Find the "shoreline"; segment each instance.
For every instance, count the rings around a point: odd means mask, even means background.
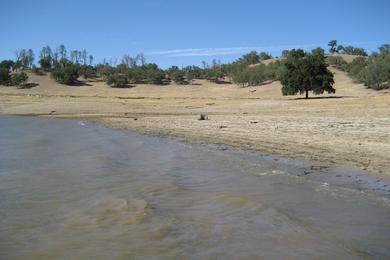
[[[282,97],[280,81],[257,87],[242,88],[232,84],[215,84],[200,79],[193,85],[180,86],[176,85],[159,86],[149,85],[140,85],[130,89],[111,89],[103,82],[90,82],[89,86],[71,87],[59,84],[47,76],[30,75],[32,82],[40,82],[39,86],[32,89],[18,89],[11,87],[0,87],[0,114],[87,119],[109,127],[120,128],[164,137],[168,136],[184,140],[226,145],[239,149],[280,156],[297,160],[303,160],[319,167],[338,167],[362,171],[368,175],[390,180],[390,93],[385,91],[373,91],[353,82],[344,72],[333,69],[337,95],[325,95],[307,100],[296,97]],[[200,114],[208,115],[209,120],[198,120]]]
[[[7,237],[17,240],[22,235],[33,236],[39,239],[26,241],[33,251],[21,254],[18,246],[5,248],[9,256],[42,255],[42,250],[47,250],[47,239],[60,237],[51,255],[61,256],[63,251],[56,250],[60,246],[67,249],[69,244],[67,234],[71,233],[71,238],[79,238],[77,242],[85,248],[90,244],[107,244],[107,238],[115,246],[119,243],[127,250],[129,244],[135,245],[130,251],[141,248],[135,241],[141,239],[165,245],[168,238],[178,240],[170,250],[174,250],[188,239],[182,235],[198,236],[191,240],[198,247],[199,236],[214,241],[225,233],[215,233],[213,227],[222,226],[230,231],[239,248],[252,230],[247,243],[252,243],[254,250],[264,241],[283,238],[282,249],[288,242],[291,248],[313,248],[312,239],[320,241],[316,246],[323,250],[325,256],[329,255],[329,245],[337,245],[333,251],[344,252],[346,256],[358,256],[363,252],[370,256],[383,256],[387,254],[386,245],[388,234],[382,229],[387,226],[390,206],[390,190],[378,189],[381,183],[376,178],[348,170],[312,167],[304,162],[269,156],[203,143],[180,142],[173,138],[163,138],[105,126],[84,119],[0,116],[2,143],[10,150],[1,158],[5,167],[3,194],[9,197],[4,207],[11,213],[3,222],[5,226],[14,224],[16,215],[20,224],[28,228],[3,233]],[[89,237],[92,231],[103,235],[107,233],[110,228],[109,237],[84,239],[83,234]],[[259,241],[252,241],[261,234]],[[47,225],[53,232],[47,233]],[[231,239],[222,236],[222,241]],[[151,249],[149,243],[144,250]],[[38,223],[31,229],[31,223]],[[367,228],[375,231],[367,233]]]
[[[238,149],[279,156],[283,156],[295,160],[304,160],[321,167],[329,167],[333,166],[363,171],[367,174],[390,180],[390,156],[385,152],[390,146],[386,139],[390,135],[385,133],[390,127],[390,118],[383,117],[377,118],[344,116],[340,118],[336,116],[319,117],[315,115],[304,117],[295,114],[288,116],[269,113],[262,115],[252,113],[227,113],[223,111],[211,111],[207,113],[210,119],[202,121],[198,120],[200,112],[186,111],[178,113],[177,109],[170,111],[150,111],[142,108],[138,111],[121,112],[114,108],[111,113],[104,108],[91,107],[91,104],[87,104],[87,108],[93,110],[84,112],[72,110],[85,106],[82,102],[79,97],[74,97],[71,103],[66,103],[66,98],[49,97],[39,98],[46,102],[56,98],[55,104],[36,104],[28,97],[30,103],[27,108],[20,109],[21,106],[9,107],[12,109],[17,108],[16,113],[0,111],[4,115],[14,115],[63,118],[86,119],[109,127],[125,129],[145,134],[166,137],[172,137],[186,141],[199,141],[214,144],[224,144]],[[385,139],[381,140],[380,136],[376,137],[370,145],[371,140],[364,139],[362,135],[369,139],[378,134],[374,131],[381,131]],[[317,128],[326,128],[329,133],[320,133]],[[378,145],[380,141],[385,141],[384,148]],[[353,137],[348,131],[357,132]],[[81,99],[89,99],[92,97],[82,97]],[[342,142],[346,143],[351,147],[346,147]],[[107,99],[102,96],[98,99]],[[334,141],[335,135],[339,137]],[[374,152],[370,156],[369,152]]]
[[[211,119],[202,121],[198,120],[199,114],[186,112],[180,113],[176,111],[160,113],[138,112],[129,112],[119,113],[115,111],[111,114],[106,111],[100,111],[96,108],[96,113],[76,113],[72,111],[63,114],[56,109],[46,113],[32,110],[28,113],[23,109],[17,113],[0,113],[4,115],[17,116],[32,116],[53,118],[84,119],[112,128],[117,128],[160,137],[171,137],[182,141],[197,142],[204,142],[212,144],[223,144],[240,150],[285,157],[294,160],[302,160],[319,167],[339,167],[352,170],[362,171],[366,174],[390,180],[390,161],[385,158],[377,158],[359,153],[345,153],[349,150],[341,150],[334,154],[332,148],[346,148],[339,144],[335,147],[329,147],[335,143],[329,143],[327,147],[317,146],[312,146],[316,141],[322,142],[324,137],[318,136],[317,140],[312,141],[307,139],[289,141],[283,144],[283,140],[278,140],[279,133],[282,139],[296,137],[296,134],[283,136],[285,132],[302,124],[309,125],[309,121],[318,120],[310,127],[314,128],[321,124],[336,125],[335,129],[343,127],[347,124],[360,124],[351,121],[360,121],[360,118],[347,117],[336,123],[338,117],[316,118],[310,116],[307,120],[297,115],[292,116],[243,114],[207,113]],[[263,126],[264,135],[260,136],[259,132],[254,132],[248,128],[259,126]],[[247,128],[241,134],[240,129],[244,124]],[[385,117],[386,123],[390,124],[390,120]],[[357,146],[362,146],[359,139]],[[289,122],[286,126],[284,121]],[[236,132],[240,135],[235,136]],[[233,133],[229,132],[233,129]]]
[[[271,143],[266,140],[258,140],[256,142],[249,138],[245,138],[241,139],[229,136],[218,136],[211,133],[203,133],[183,128],[176,129],[172,128],[165,129],[158,124],[147,123],[143,126],[135,125],[130,121],[141,121],[145,118],[151,118],[156,119],[165,118],[165,116],[134,115],[130,117],[95,117],[97,118],[84,117],[84,118],[103,125],[110,127],[128,130],[138,132],[143,134],[164,137],[174,138],[181,141],[190,142],[203,142],[216,145],[223,145],[244,151],[254,152],[260,154],[265,154],[284,157],[293,160],[300,160],[305,161],[317,167],[326,168],[335,167],[364,172],[366,174],[390,180],[387,166],[373,168],[371,159],[367,157],[368,163],[362,159],[353,157],[348,154],[337,154],[338,157],[331,157],[325,152],[322,158],[319,154],[325,151],[318,151],[315,147],[313,153],[309,153],[305,145],[300,147],[291,147],[291,145],[280,146],[280,142]],[[219,126],[215,126],[217,132],[221,132],[229,128],[229,126],[223,127]],[[196,121],[195,115],[189,120]],[[388,161],[384,160],[385,164]]]
[[[0,115],[1,116],[9,116],[34,117],[48,119],[61,119],[77,121],[82,120],[105,128],[117,130],[153,138],[161,138],[190,145],[194,145],[205,149],[217,151],[227,154],[231,156],[236,156],[244,158],[245,160],[252,159],[257,162],[266,161],[271,161],[277,165],[273,171],[276,175],[281,172],[310,181],[320,182],[325,187],[331,185],[341,188],[354,190],[358,192],[364,192],[369,195],[377,196],[384,199],[383,203],[389,203],[390,197],[390,179],[380,175],[374,174],[368,174],[362,170],[343,167],[336,165],[330,165],[320,164],[303,159],[292,158],[277,154],[269,153],[257,150],[246,149],[242,149],[242,147],[234,146],[224,143],[219,143],[203,140],[205,139],[196,139],[183,136],[178,136],[166,134],[139,131],[132,129],[110,125],[103,121],[98,119],[93,119],[86,117],[31,116],[25,115]],[[280,171],[281,166],[284,170]]]
[[[345,167],[338,165],[328,165],[303,159],[287,157],[283,155],[279,154],[268,153],[263,151],[243,148],[239,146],[233,146],[227,143],[210,141],[200,138],[192,138],[188,136],[183,136],[171,134],[156,133],[136,130],[129,128],[113,126],[98,119],[92,119],[84,118],[84,120],[109,128],[125,131],[156,138],[164,138],[192,145],[201,146],[206,149],[211,149],[235,155],[239,155],[255,157],[260,160],[269,160],[277,163],[280,161],[293,167],[293,171],[286,171],[286,173],[298,177],[302,177],[307,180],[321,182],[325,186],[330,185],[334,185],[338,187],[355,190],[359,192],[363,191],[386,199],[390,199],[390,179],[388,176],[379,174],[370,174],[359,169],[354,169],[350,167]]]

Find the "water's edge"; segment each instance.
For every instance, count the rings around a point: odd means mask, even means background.
[[[6,116],[0,118],[0,214],[0,258],[11,259],[112,259],[146,258],[169,259],[205,258],[258,259],[347,258],[355,259],[373,257],[384,259],[390,256],[388,245],[389,237],[390,196],[387,181],[354,171],[330,167],[317,167],[303,161],[239,150],[231,147],[148,135],[123,129],[117,129],[81,119],[60,119]]]
[[[332,185],[343,188],[351,189],[390,199],[390,178],[386,180],[383,176],[371,175],[363,171],[329,165],[323,166],[317,166],[312,162],[303,160],[293,159],[277,155],[267,154],[257,151],[243,150],[229,145],[209,143],[205,141],[194,140],[190,138],[181,138],[170,135],[148,133],[117,127],[113,127],[90,118],[70,117],[65,118],[61,117],[33,116],[22,115],[21,117],[36,117],[48,119],[56,119],[78,121],[85,121],[96,126],[103,127],[109,129],[114,129],[152,138],[159,138],[168,139],[177,142],[186,143],[190,145],[200,146],[205,149],[218,150],[225,153],[246,158],[260,159],[270,161],[280,162],[296,169],[293,171],[285,171],[290,174],[310,180],[324,183],[326,185]]]

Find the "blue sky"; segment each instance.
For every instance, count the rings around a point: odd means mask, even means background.
[[[68,0],[64,1],[54,0],[31,1],[23,0],[0,0],[0,21],[1,25],[0,59],[14,58],[15,49],[32,48],[37,56],[42,46],[48,45],[55,47],[64,43],[68,50],[84,48],[95,57],[95,63],[105,58],[115,60],[125,54],[134,55],[139,52],[146,54],[147,62],[154,62],[165,68],[173,64],[181,66],[192,64],[200,65],[202,60],[210,61],[215,58],[225,62],[231,61],[251,50],[265,51],[278,56],[283,49],[298,48],[311,49],[317,46],[326,47],[327,42],[332,39],[337,39],[340,43],[363,47],[370,51],[375,50],[381,43],[390,43],[390,1],[382,0],[344,0],[313,1],[305,0],[293,1],[219,0],[184,0],[94,1]]]

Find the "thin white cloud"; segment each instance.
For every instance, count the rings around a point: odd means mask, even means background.
[[[281,51],[285,49],[302,48],[306,48],[322,46],[326,46],[327,44],[328,43],[323,43],[319,44],[313,44],[291,45],[287,45],[265,46],[247,46],[239,47],[217,48],[195,48],[181,49],[161,50],[148,52],[144,53],[147,55],[156,56],[181,57],[206,56],[219,56],[237,54],[242,54],[253,50],[258,51],[263,51],[267,52],[274,51]],[[344,45],[358,45],[371,44],[375,42],[356,42],[354,43],[341,43]]]
[[[199,48],[195,49],[191,48],[187,49],[179,49],[165,50],[146,52],[145,54],[149,55],[162,56],[178,57],[201,56],[211,56],[224,55],[239,54],[254,50],[269,51],[277,50],[281,50],[287,48],[302,48],[307,47],[320,46],[317,44],[312,44],[308,45],[298,45],[294,46],[290,45],[280,46],[251,46],[239,47],[217,48]]]

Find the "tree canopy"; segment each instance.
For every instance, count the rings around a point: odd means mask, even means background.
[[[327,65],[325,61],[324,51],[319,48],[314,50],[310,53],[305,53],[302,49],[294,50],[296,49],[291,50],[287,59],[284,63],[283,69],[280,78],[282,85],[282,95],[295,95],[298,93],[302,94],[305,93],[305,97],[309,98],[309,91],[311,91],[315,94],[321,94],[325,92],[331,93],[335,93],[335,89],[333,87],[334,81],[332,72],[327,69]]]

